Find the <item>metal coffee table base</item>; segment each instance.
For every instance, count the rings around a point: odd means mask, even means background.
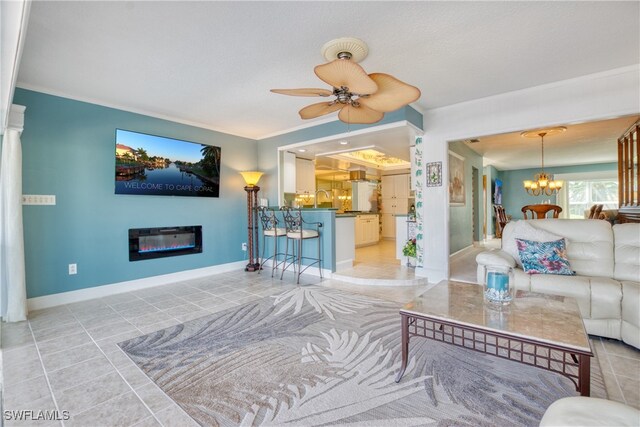
[[[402,364],[396,379],[396,383],[400,381],[407,367],[410,337],[415,336],[427,338],[474,350],[479,352],[530,365],[562,374],[570,379],[582,396],[590,396],[590,360],[592,353],[526,338],[433,318],[425,315],[421,316],[401,312],[402,334]]]

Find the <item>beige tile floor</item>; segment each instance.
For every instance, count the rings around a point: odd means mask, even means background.
[[[284,280],[273,279],[268,275],[240,271],[196,280],[122,294],[43,310],[31,313],[29,321],[12,324],[2,324],[2,370],[4,377],[3,410],[45,410],[70,411],[72,418],[64,422],[46,421],[35,423],[6,421],[4,425],[127,426],[189,426],[195,424],[188,416],[135,366],[117,346],[118,342],[292,288],[294,280],[292,275],[286,275]],[[638,379],[639,351],[611,340],[598,340],[597,352],[606,362],[603,371],[611,398],[638,406]],[[378,297],[403,304],[423,292],[427,287],[366,287],[302,275],[301,285],[315,284]]]
[[[408,286],[423,285],[427,283],[427,279],[416,277],[414,269],[401,264],[400,260],[397,260],[395,254],[395,241],[391,240],[381,240],[378,244],[355,249],[355,258],[353,267],[351,268],[338,271],[333,277],[338,280],[362,285],[369,284],[393,286],[403,285]]]
[[[636,408],[640,409],[640,351],[617,340],[604,338],[597,338],[594,350],[599,358],[605,382],[606,389],[610,399],[625,403]]]
[[[356,248],[355,253],[355,265],[364,264],[380,264],[398,266],[400,265],[400,261],[396,259],[395,252],[395,240],[380,240],[378,244],[369,246],[365,246],[360,248]]]

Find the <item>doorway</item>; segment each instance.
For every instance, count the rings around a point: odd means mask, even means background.
[[[479,224],[481,224],[480,217],[480,210],[478,205],[479,199],[478,189],[479,177],[479,171],[477,167],[472,167],[472,236],[473,242],[478,242],[482,239],[480,238],[481,232]]]

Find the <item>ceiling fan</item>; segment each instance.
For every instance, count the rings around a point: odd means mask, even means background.
[[[301,119],[311,119],[339,111],[338,117],[341,121],[351,124],[368,124],[378,122],[384,117],[384,113],[396,110],[418,99],[421,94],[420,89],[407,84],[388,74],[380,73],[367,74],[362,67],[357,64],[368,55],[368,47],[363,41],[355,38],[340,38],[328,42],[321,49],[322,54],[329,62],[315,67],[314,72],[323,81],[332,86],[332,90],[313,88],[287,89],[272,89],[271,92],[286,95],[308,97],[336,97],[331,101],[312,104],[303,108],[299,112]]]

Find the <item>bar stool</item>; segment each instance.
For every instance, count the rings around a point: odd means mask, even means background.
[[[262,225],[262,253],[259,264],[261,268],[260,268],[259,273],[267,260],[272,259],[272,276],[273,278],[274,271],[277,270],[279,265],[283,264],[287,260],[286,255],[283,261],[278,262],[278,256],[286,254],[278,253],[278,241],[280,237],[286,237],[286,229],[278,227],[279,220],[277,220],[275,211],[263,206],[257,208],[259,217]],[[265,259],[266,241],[268,237],[273,239],[273,255],[272,255]]]
[[[282,280],[284,273],[289,266],[293,265],[294,269],[294,274],[298,274],[296,283],[299,284],[300,274],[317,262],[321,279],[322,277],[322,260],[321,249],[320,228],[324,225],[320,222],[308,222],[304,221],[300,209],[294,209],[287,207],[282,208],[286,231],[285,263],[281,275]],[[318,246],[318,258],[305,257],[303,254],[303,241],[317,238]],[[286,262],[289,258],[289,241],[291,241],[293,250],[292,260],[288,265]],[[302,270],[302,259],[314,260]],[[302,228],[306,225],[312,226],[312,228]],[[297,273],[296,272],[296,262],[297,264]]]

